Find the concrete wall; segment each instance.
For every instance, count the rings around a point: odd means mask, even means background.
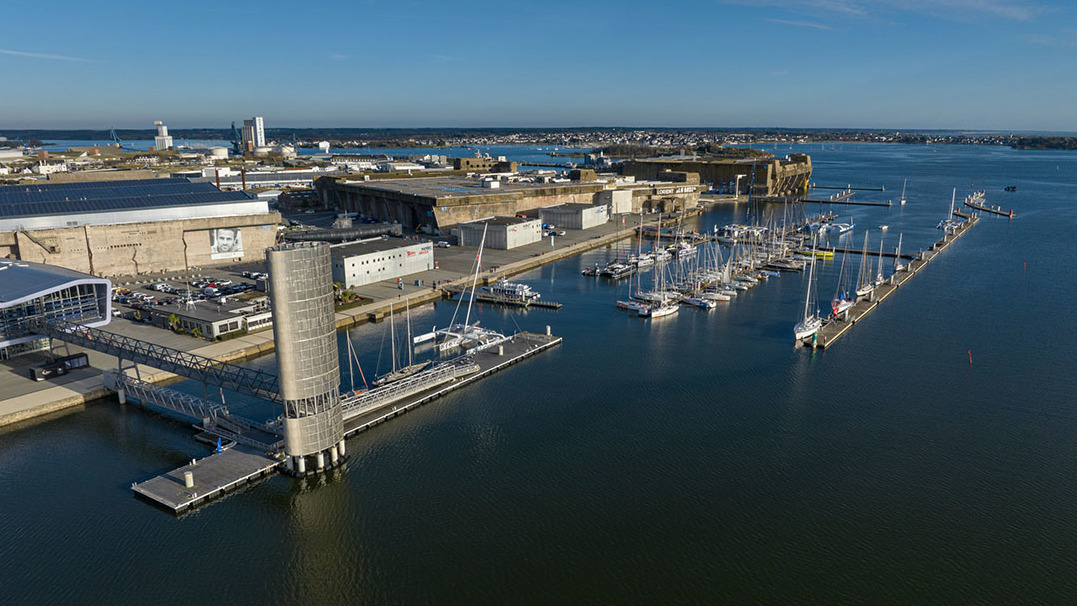
[[[266,214],[185,220],[90,226],[40,230],[0,235],[0,256],[14,255],[15,258],[56,265],[96,275],[111,276],[183,270],[187,266],[208,267],[263,260],[265,248],[275,245],[280,214],[274,212]],[[210,249],[210,231],[218,228],[240,228],[242,241],[242,255],[231,259],[212,259]]]
[[[456,195],[437,198],[374,188],[376,184],[366,187],[359,183],[335,183],[319,180],[318,185],[324,201],[336,209],[346,212],[357,212],[366,217],[399,222],[410,232],[437,233],[448,233],[450,228],[458,224],[494,216],[513,216],[520,212],[558,204],[573,203],[592,204],[594,195],[604,189],[604,185],[599,183],[529,188],[525,190],[486,190],[480,195]]]
[[[624,174],[642,180],[659,180],[665,171],[698,173],[701,182],[714,184],[735,182],[738,174],[747,175],[740,180],[740,193],[747,193],[752,180],[753,165],[755,173],[753,194],[767,196],[806,195],[812,171],[811,157],[805,154],[791,154],[789,160],[769,159],[759,159],[754,162],[741,160],[638,160],[625,162]]]

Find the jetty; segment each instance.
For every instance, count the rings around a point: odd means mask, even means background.
[[[973,209],[995,215],[1013,218],[1016,216],[1013,210],[1005,210],[998,206],[987,206],[984,202],[985,193],[983,191],[976,192],[966,197],[963,203],[964,205]]]
[[[279,461],[251,447],[239,444],[234,444],[203,459],[195,460],[184,466],[141,483],[131,484],[136,495],[175,514],[181,514],[205,502],[248,485],[274,472]]]
[[[562,303],[535,298],[525,298],[506,296],[480,292],[475,292],[474,301],[478,302],[524,308],[530,307],[551,309],[559,309],[563,307]],[[451,298],[455,296],[469,296],[470,289],[462,284],[450,284],[441,288],[445,298]]]
[[[469,366],[467,374],[439,384],[431,389],[420,391],[392,401],[369,403],[361,403],[362,394],[352,399],[344,399],[345,436],[351,436],[416,408],[539,353],[561,344],[563,338],[549,334],[548,330],[546,335],[527,332],[520,333],[487,349],[462,356],[458,361]]]
[[[803,203],[834,204],[888,207],[892,206],[891,201],[881,202],[863,201],[853,199],[854,191],[849,190],[845,190],[826,198],[818,198],[802,197],[798,200]]]
[[[480,350],[467,351],[432,370],[376,389],[358,393],[347,392],[341,396],[345,438],[407,412],[562,343],[562,337],[551,335],[548,328],[546,334],[524,332],[508,337]],[[283,462],[274,454],[280,445],[269,438],[269,444],[259,447],[252,441],[246,444],[233,442],[219,451],[156,477],[130,486],[136,495],[176,515],[180,515],[222,495],[255,483],[281,470]],[[178,412],[176,408],[163,405],[162,395],[140,392],[127,394],[128,399]],[[220,427],[204,427],[211,434],[221,435]],[[264,432],[268,434],[277,424],[263,425]]]
[[[815,252],[822,253],[827,253],[860,254],[865,254],[864,250],[851,247],[818,247]],[[869,256],[881,256],[889,258],[893,258],[897,257],[897,253],[892,251],[884,251],[881,253],[877,250],[868,250],[866,253]],[[909,260],[914,260],[917,255],[909,254],[901,254],[900,257]]]
[[[843,312],[839,318],[826,321],[816,334],[802,341],[803,346],[824,349],[833,345],[862,319],[873,311],[884,301],[894,294],[898,289],[932,261],[980,220],[978,216],[971,216],[959,224],[950,232],[945,232],[941,239],[932,244],[930,248],[915,255],[903,271],[895,272],[884,284],[877,286],[869,296],[856,302],[853,306]]]

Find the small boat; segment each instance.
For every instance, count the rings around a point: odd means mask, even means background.
[[[732,296],[724,292],[718,291],[708,291],[700,294],[700,298],[712,301],[730,301],[732,298]]]
[[[885,231],[889,229],[889,226],[884,224],[885,225],[880,225],[879,228],[881,231]]]
[[[534,291],[527,285],[519,283],[510,282],[502,279],[489,286],[483,286],[478,289],[480,293],[506,300],[515,301],[532,301],[540,298],[540,293]]]
[[[905,194],[906,190],[907,180],[906,178],[903,182],[903,187],[900,199],[900,205],[905,205],[906,203],[906,196]]]
[[[642,317],[649,317],[654,318],[667,316],[676,313],[680,308],[676,302],[664,302],[647,306],[637,314]]]
[[[839,235],[844,234],[852,230],[856,225],[852,223],[833,223],[825,228],[825,233],[828,235]],[[823,233],[822,228],[819,233]]]
[[[1012,192],[1017,191],[1017,186],[1015,185],[1010,185],[1003,188],[1007,192]]]
[[[680,300],[680,303],[705,309],[710,309],[714,308],[718,305],[715,301],[702,297],[685,297]]]
[[[645,309],[646,305],[640,302],[631,300],[629,301],[624,301],[620,300],[616,302],[616,308],[619,310],[635,313],[639,315],[641,311]]]

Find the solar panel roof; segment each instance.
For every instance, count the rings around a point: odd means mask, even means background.
[[[67,183],[0,186],[0,217],[10,218],[15,217],[142,209],[160,207],[202,205],[252,200],[257,197],[241,192],[223,192],[210,183],[195,183],[183,178],[154,179],[81,183]]]

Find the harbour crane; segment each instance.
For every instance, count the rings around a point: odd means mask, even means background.
[[[241,155],[243,151],[241,144],[241,138],[236,128],[234,120],[231,124],[232,140],[231,139],[233,153],[236,155]]]
[[[131,148],[124,147],[116,132],[113,127],[110,131],[110,137],[115,147],[121,150],[130,151],[138,151],[138,150]]]

